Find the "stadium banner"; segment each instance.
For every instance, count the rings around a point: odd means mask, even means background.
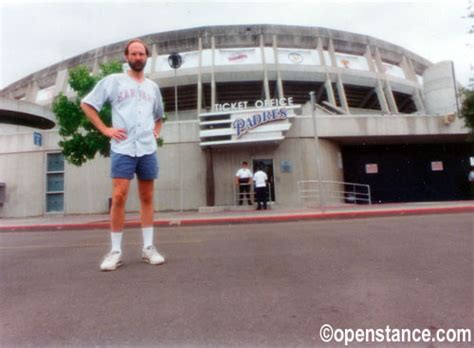
[[[383,69],[384,69],[384,73],[389,75],[405,79],[405,75],[402,69],[398,66],[386,63],[382,63]]]
[[[262,61],[260,51],[255,48],[244,48],[240,49],[218,49],[217,51],[215,65],[225,65],[248,64],[261,64]]]
[[[336,61],[337,67],[341,68],[368,71],[369,69],[368,63],[365,57],[361,56],[357,56],[348,54],[341,54],[337,53],[335,54],[336,58]]]
[[[305,65],[321,65],[318,54],[316,50],[302,50],[288,49],[278,49],[278,56],[279,64]]]

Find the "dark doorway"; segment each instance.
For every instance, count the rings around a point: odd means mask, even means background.
[[[273,159],[253,159],[252,162],[252,170],[254,174],[259,168],[261,169],[267,174],[268,178],[268,182],[270,186],[270,190],[269,191],[270,194],[269,201],[274,203],[275,199],[274,174],[273,167]]]
[[[344,181],[370,185],[372,196],[372,202],[376,203],[397,202],[411,202],[460,200],[469,199],[469,190],[468,175],[470,167],[469,157],[473,155],[472,145],[467,143],[457,144],[425,144],[344,146],[342,150],[344,167]]]

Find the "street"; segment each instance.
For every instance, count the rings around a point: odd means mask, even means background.
[[[326,323],[338,328],[382,328],[386,327],[431,329],[474,328],[473,293],[474,217],[468,213],[273,223],[156,228],[155,239],[157,248],[167,259],[163,266],[152,266],[141,262],[141,232],[135,228],[124,232],[124,266],[113,272],[99,272],[99,264],[110,245],[108,231],[0,232],[0,346],[164,346],[285,347],[330,346],[320,340],[319,329]],[[426,347],[438,347],[442,344],[425,344]]]

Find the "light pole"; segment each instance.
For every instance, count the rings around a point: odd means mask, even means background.
[[[316,103],[315,92],[311,90],[310,96],[312,115],[313,128],[314,136],[314,141],[316,161],[316,168],[318,179],[319,196],[320,206],[321,209],[324,213],[325,208],[323,188],[322,175],[321,170],[320,151],[318,133],[317,121],[316,114]]]
[[[180,54],[176,53],[169,54],[168,60],[169,66],[174,70],[175,92],[175,115],[178,127],[178,142],[182,141],[181,140],[180,127],[178,111],[178,104],[177,81],[177,70],[182,64],[182,58]],[[179,198],[180,212],[184,211],[183,210],[183,194],[182,175],[181,152],[181,145],[182,144],[178,143],[178,155],[179,161],[178,159],[179,182],[180,187],[179,190]]]

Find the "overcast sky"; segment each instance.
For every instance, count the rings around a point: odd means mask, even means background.
[[[327,27],[368,35],[399,45],[416,53],[433,62],[454,60],[457,78],[465,86],[469,77],[470,65],[474,63],[473,36],[468,31],[474,19],[467,19],[469,0],[447,0],[387,1],[383,0],[361,1],[332,0],[328,1],[279,0],[265,1],[213,1],[209,0],[181,1],[142,0],[130,1],[116,1],[92,0],[74,1],[65,0],[47,1],[3,0],[1,7],[1,62],[0,89],[40,69],[95,48],[115,42],[147,34],[164,31],[210,25],[241,24],[282,24]]]

